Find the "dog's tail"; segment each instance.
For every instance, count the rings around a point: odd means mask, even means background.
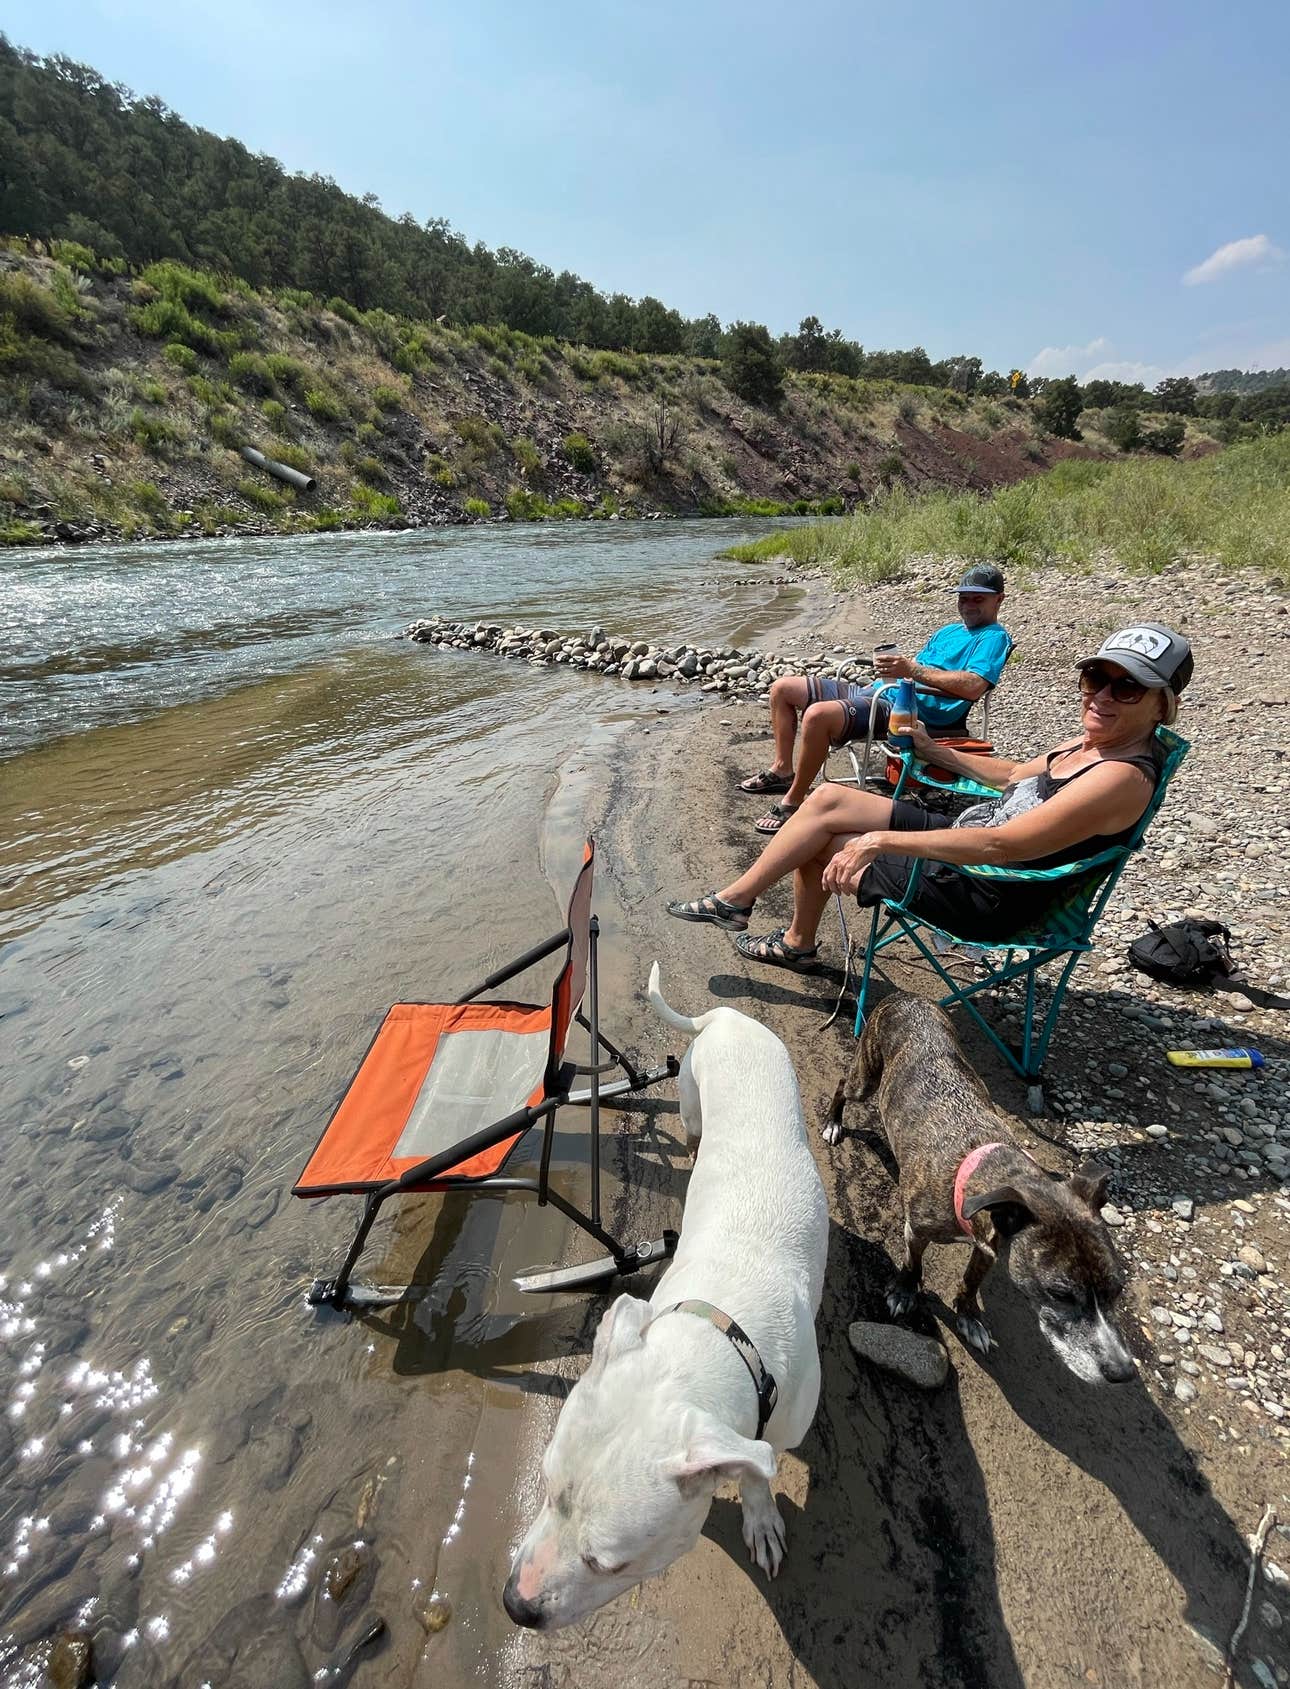
[[[655,1013],[667,1024],[692,1036],[696,1036],[722,1011],[720,1006],[696,1017],[685,1016],[672,1009],[661,996],[659,966],[656,960],[652,965],[648,985],[648,999]]]

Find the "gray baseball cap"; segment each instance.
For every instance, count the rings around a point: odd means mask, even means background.
[[[971,567],[957,585],[952,589],[955,593],[1000,594],[1004,592],[1005,586],[1003,574],[997,567],[986,564],[979,564]]]
[[[1169,687],[1176,695],[1180,694],[1192,676],[1194,665],[1190,644],[1186,638],[1162,624],[1143,623],[1131,625],[1114,633],[1105,640],[1095,656],[1082,658],[1076,666],[1104,658],[1124,668],[1130,676],[1148,688]]]

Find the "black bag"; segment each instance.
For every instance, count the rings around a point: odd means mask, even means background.
[[[1231,933],[1223,923],[1210,920],[1186,919],[1163,927],[1149,921],[1150,931],[1129,945],[1128,956],[1133,966],[1155,978],[1174,984],[1193,985],[1209,983],[1216,975],[1228,976],[1236,970],[1229,951]]]

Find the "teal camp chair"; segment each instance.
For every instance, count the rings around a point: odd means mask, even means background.
[[[884,899],[874,909],[857,1001],[856,1036],[864,1025],[868,986],[875,956],[902,937],[908,937],[950,990],[939,1000],[946,1009],[960,1003],[1015,1071],[1028,1083],[1028,1103],[1033,1113],[1043,1112],[1042,1068],[1070,977],[1081,955],[1092,949],[1092,932],[1130,855],[1140,846],[1190,745],[1176,733],[1161,725],[1155,734],[1166,756],[1154,795],[1128,842],[1077,862],[1046,869],[1017,869],[988,866],[962,867],[960,872],[1003,882],[1064,881],[1067,894],[1047,913],[1042,930],[1025,931],[993,945],[961,939],[914,914],[908,907],[923,863],[915,859],[908,887],[900,900]],[[1024,1035],[1019,1049],[1006,1042],[986,1020],[972,1000],[977,994],[1016,979],[1025,979]],[[956,981],[924,934],[934,934],[950,946],[968,946],[992,959],[984,962],[985,976],[965,986]],[[1064,958],[1042,1026],[1036,1029],[1036,975],[1043,964]],[[998,791],[964,780],[944,789],[997,797]]]

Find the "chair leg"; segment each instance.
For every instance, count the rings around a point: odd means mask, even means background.
[[[361,1220],[339,1273],[331,1280],[315,1280],[307,1295],[307,1301],[312,1306],[330,1305],[339,1311],[344,1307],[351,1276],[387,1192],[378,1190],[371,1193],[366,1199]]]
[[[875,904],[872,913],[871,926],[857,998],[857,1007],[853,1033],[858,1037],[863,1030],[868,986],[876,950],[877,933],[881,904]]]

